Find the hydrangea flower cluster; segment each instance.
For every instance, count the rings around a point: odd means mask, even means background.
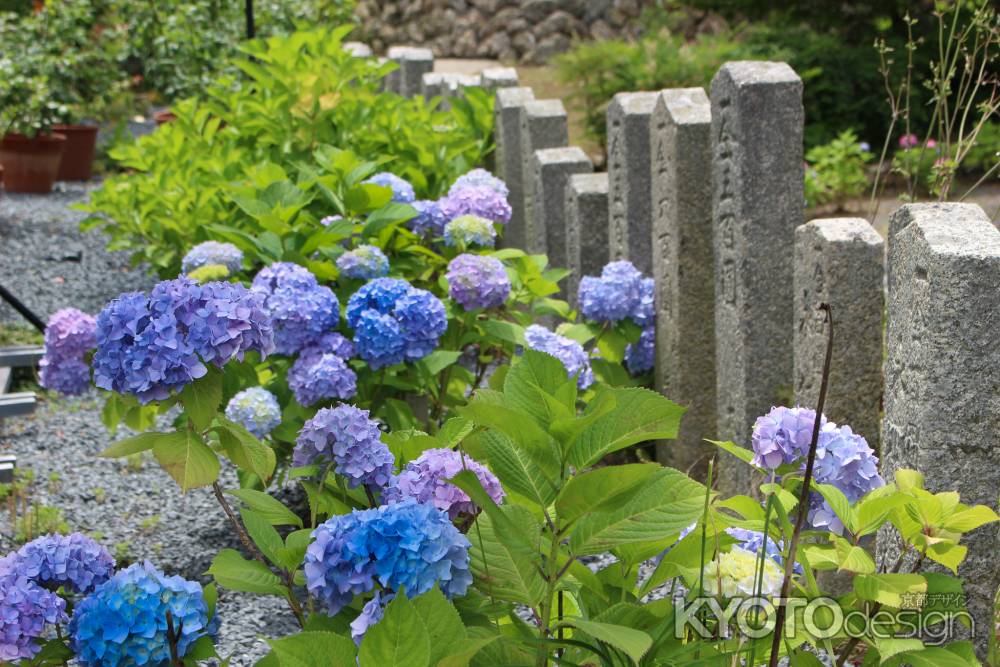
[[[471,246],[490,247],[495,246],[496,232],[492,222],[485,218],[474,215],[463,215],[452,219],[444,226],[444,234],[445,244],[450,247],[458,247],[462,248]]]
[[[299,433],[293,455],[293,464],[297,467],[309,465],[321,459],[335,463],[335,471],[346,478],[351,489],[363,485],[371,489],[381,489],[389,483],[393,470],[394,458],[388,448],[381,440],[381,432],[377,422],[369,418],[369,412],[348,404],[341,404],[334,408],[320,409],[313,418],[307,421]]]
[[[254,350],[266,355],[273,350],[274,342],[270,318],[264,309],[262,296],[238,284],[219,282],[198,285],[186,277],[158,283],[148,296],[139,292],[126,293],[114,299],[97,317],[97,350],[93,358],[94,382],[100,388],[134,395],[143,403],[166,399],[171,392],[206,374],[208,362],[220,368],[233,358],[242,359],[245,352]]]
[[[445,224],[450,220],[445,218],[438,201],[430,200],[417,200],[410,205],[417,211],[417,215],[407,223],[412,232],[421,236],[443,236]]]
[[[651,327],[647,327],[643,331],[638,342],[633,344],[628,344],[625,353],[625,363],[627,368],[632,375],[638,375],[653,369],[655,361],[655,328]]]
[[[626,366],[631,374],[636,375],[651,370],[654,364],[655,340],[654,282],[652,278],[645,278],[628,260],[609,262],[602,270],[601,276],[586,276],[581,279],[578,298],[580,311],[584,318],[602,323],[615,323],[628,318],[643,328],[640,340],[626,349]]]
[[[357,390],[357,375],[347,364],[344,358],[331,352],[317,352],[317,347],[311,347],[301,354],[291,367],[287,375],[288,385],[300,405],[307,407],[324,400],[333,399],[345,400],[353,397]]]
[[[398,503],[332,517],[313,531],[313,540],[306,552],[304,570],[308,591],[325,605],[330,615],[335,615],[357,595],[372,590],[376,579],[384,586],[397,590],[404,586],[408,596],[417,597],[438,584],[447,597],[464,595],[473,578],[469,569],[469,541],[455,527],[444,513],[430,505],[408,499]]]
[[[578,342],[554,333],[539,325],[531,325],[525,331],[525,341],[528,348],[549,354],[559,360],[565,366],[569,377],[577,377],[577,384],[580,389],[585,389],[594,383],[594,376],[587,353]]]
[[[42,386],[66,395],[74,395],[82,393],[90,384],[90,369],[85,360],[86,355],[96,347],[96,322],[94,318],[75,308],[66,308],[58,311],[52,315],[46,327],[44,337],[45,354],[40,362],[40,381]]]
[[[244,256],[242,251],[233,244],[214,241],[206,241],[193,247],[182,259],[182,273],[188,274],[197,269],[208,266],[224,266],[230,274],[241,271]]]
[[[765,536],[763,532],[733,527],[724,529],[726,533],[739,541],[734,548],[743,550],[758,556],[763,548],[767,557],[779,566],[783,567],[784,561],[782,552],[783,544],[769,537],[765,540]],[[803,570],[799,563],[795,563],[794,571],[801,574]]]
[[[171,615],[174,631],[180,633],[177,643],[178,656],[183,657],[197,640],[204,636],[215,637],[218,626],[217,616],[210,619],[208,607],[199,584],[176,576],[168,577],[149,563],[135,564],[117,573],[77,605],[69,626],[72,647],[80,663],[88,667],[109,667],[135,665],[168,665],[171,659],[168,638],[167,612]]]
[[[328,287],[319,285],[314,275],[305,268],[293,263],[277,262],[261,270],[253,279],[252,290],[264,296],[264,308],[273,321],[276,351],[280,354],[289,355],[295,354],[335,327],[339,320],[339,303],[335,294]]]
[[[87,593],[110,578],[114,571],[115,562],[109,551],[92,539],[77,532],[66,536],[55,534],[40,537],[26,544],[8,557],[15,573],[44,587],[53,590],[63,587],[73,593]]]
[[[13,663],[35,657],[41,648],[39,640],[44,638],[49,625],[66,623],[66,602],[54,592],[47,590],[17,571],[14,553],[0,559],[0,660]]]
[[[705,566],[704,577],[705,592],[710,595],[725,598],[733,598],[739,596],[753,596],[756,591],[758,564],[757,556],[752,552],[742,549],[733,549],[730,551],[721,553]],[[763,561],[763,573],[760,591],[762,596],[771,597],[780,594],[783,578],[782,569],[771,559],[766,557]]]
[[[438,206],[442,216],[447,220],[453,220],[458,217],[469,215],[476,216],[501,225],[508,223],[512,214],[512,209],[506,195],[487,185],[481,186],[468,186],[457,188],[452,188],[447,196],[438,201]]]
[[[225,417],[233,422],[241,425],[258,438],[264,438],[281,423],[282,414],[280,406],[275,395],[262,387],[252,387],[239,392],[231,398],[225,409]]]
[[[467,310],[498,307],[503,305],[511,292],[511,282],[501,261],[493,257],[468,254],[461,254],[449,263],[446,276],[449,286],[449,296]]]
[[[344,219],[342,215],[338,214],[334,214],[332,215],[326,216],[320,219],[320,224],[326,227],[333,223]]]
[[[363,245],[345,253],[336,259],[336,264],[342,275],[351,279],[370,280],[388,275],[389,270],[389,261],[385,254],[377,247],[370,245]]]
[[[393,202],[406,204],[414,202],[416,199],[414,188],[409,182],[389,172],[380,172],[375,174],[364,182],[365,183],[377,185],[391,189]]]
[[[484,489],[497,505],[502,502],[505,494],[498,479],[485,465],[451,448],[427,449],[416,459],[408,463],[400,473],[392,479],[383,494],[383,502],[396,503],[408,498],[413,498],[422,503],[428,503],[447,514],[453,520],[462,514],[471,515],[476,513],[477,507],[466,493],[448,481],[463,470],[470,470],[477,476]]]
[[[505,182],[484,169],[480,168],[476,168],[457,178],[449,190],[449,195],[453,194],[462,189],[473,187],[486,187],[493,190],[505,198],[509,197],[509,190]]]
[[[811,441],[812,432],[816,418],[816,412],[811,409],[799,407],[790,408],[784,407],[773,407],[768,414],[757,418],[754,424],[751,441],[754,457],[750,463],[755,466],[771,470],[807,457]],[[826,417],[820,415],[821,429],[826,423]]]
[[[447,328],[447,318],[443,303],[430,292],[415,288],[402,279],[380,278],[364,284],[349,300],[346,313],[348,323],[355,331],[354,343],[359,357],[365,360],[374,369],[409,361],[416,361],[431,353],[437,346],[439,338]]]
[[[384,615],[386,606],[395,598],[395,593],[387,593],[385,594],[381,591],[376,591],[372,599],[365,604],[361,612],[350,625],[352,638],[357,646],[360,646],[364,636],[369,628],[378,623]]]

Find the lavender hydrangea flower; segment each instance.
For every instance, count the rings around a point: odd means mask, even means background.
[[[754,454],[752,465],[773,470],[784,464],[789,464],[799,459],[804,459],[808,454],[816,414],[814,410],[798,407],[793,408],[781,407],[774,407],[768,414],[757,418],[753,428],[752,447]],[[821,429],[826,423],[826,417],[820,415]]]
[[[449,220],[445,218],[438,201],[430,200],[417,200],[410,205],[417,211],[417,215],[406,224],[416,234],[422,236],[439,236],[443,235],[445,225]]]
[[[90,369],[84,359],[86,354],[96,347],[96,322],[94,318],[74,308],[66,308],[58,311],[52,315],[46,328],[44,337],[45,353],[40,362],[40,381],[42,386],[65,395],[77,395],[86,390],[90,382]]]
[[[361,612],[350,625],[352,638],[357,646],[360,646],[364,636],[369,628],[378,623],[384,615],[386,606],[395,598],[395,593],[390,593],[384,594],[380,591],[376,591],[372,599],[365,604]]]
[[[394,458],[388,448],[381,440],[381,432],[377,422],[369,418],[369,412],[347,404],[342,404],[334,408],[325,408],[318,411],[314,417],[305,423],[299,434],[293,454],[293,464],[297,467],[309,465],[320,459],[333,462],[337,473],[347,478],[350,487],[355,488],[361,485],[374,489],[380,489],[387,485],[392,475]]]
[[[35,657],[41,649],[40,641],[44,638],[50,625],[67,623],[66,602],[55,593],[44,588],[20,573],[16,566],[17,557],[14,553],[0,559],[0,660],[12,663]]]
[[[314,275],[305,268],[291,263],[277,262],[261,270],[253,280],[252,290],[264,296],[264,308],[273,321],[276,349],[279,354],[290,355],[295,354],[335,327],[339,320],[339,303],[334,293],[328,287],[319,285]]]
[[[110,578],[114,571],[115,561],[107,550],[92,539],[79,533],[73,533],[67,536],[52,534],[38,538],[22,546],[13,556],[12,563],[18,574],[46,588],[54,590],[62,586],[73,593],[87,593]]]
[[[503,501],[505,493],[499,481],[493,473],[481,463],[457,451],[445,448],[426,450],[416,459],[408,463],[400,473],[393,478],[383,494],[383,501],[392,504],[411,497],[422,503],[428,503],[447,514],[453,520],[462,514],[471,515],[476,513],[477,507],[466,493],[448,481],[462,470],[470,470],[477,476],[484,489],[497,505]]]
[[[275,428],[280,425],[282,417],[281,408],[274,394],[262,387],[252,387],[239,392],[231,398],[225,409],[225,417],[233,422],[241,425],[258,438],[264,438]]]
[[[135,395],[142,403],[166,399],[172,392],[205,375],[207,362],[220,368],[233,358],[242,359],[245,352],[253,350],[265,356],[273,350],[274,344],[270,318],[264,311],[262,297],[238,284],[228,283],[210,283],[200,286],[186,277],[157,284],[148,296],[139,292],[122,294],[103,309],[97,319],[97,349],[93,357],[94,381],[99,388]]]
[[[175,576],[167,577],[147,561],[142,564],[137,563],[117,573],[77,605],[69,626],[71,645],[80,663],[87,667],[124,667],[141,664],[154,665],[169,665],[171,658],[168,636],[167,613],[171,615],[174,631],[179,633],[176,645],[178,657],[184,657],[196,641],[205,636],[215,637],[218,626],[217,617],[209,620],[209,611],[200,584]]]
[[[326,216],[320,219],[320,224],[326,227],[333,223],[344,219],[342,215],[336,214]]]
[[[472,246],[493,247],[496,239],[496,230],[490,221],[482,217],[471,215],[465,215],[453,219],[445,225],[444,232],[445,244],[450,247],[456,247],[463,248]]]
[[[638,342],[634,344],[628,344],[625,353],[625,359],[626,367],[632,375],[638,375],[646,372],[650,370],[654,367],[655,359],[655,327],[649,326],[643,330]]]
[[[342,275],[352,279],[369,280],[387,275],[389,271],[389,260],[380,249],[371,245],[361,245],[355,249],[347,252],[337,258],[336,264]]]
[[[323,400],[334,399],[346,400],[353,397],[356,393],[357,376],[341,357],[331,353],[322,354],[302,354],[292,365],[287,376],[288,385],[299,404],[308,407]]]
[[[486,170],[481,168],[476,168],[457,178],[449,190],[449,194],[470,187],[487,187],[493,190],[503,197],[508,198],[510,193],[506,183]]]
[[[449,263],[446,278],[449,284],[449,296],[465,309],[493,308],[502,306],[510,294],[511,282],[501,261],[493,257],[468,254],[461,254]]]
[[[336,332],[329,332],[319,337],[316,341],[303,349],[299,356],[312,355],[333,354],[345,360],[352,359],[355,355],[355,349],[353,343],[341,334]]]
[[[363,183],[374,184],[391,189],[393,202],[406,204],[414,202],[416,199],[414,188],[409,182],[389,172],[379,172],[368,179]]]
[[[770,537],[766,538],[763,532],[734,527],[725,528],[725,532],[739,542],[733,546],[758,556],[763,548],[767,557],[780,566],[784,565],[783,551],[784,545]],[[799,574],[803,573],[802,565],[796,562],[793,569]]]
[[[598,322],[618,322],[634,314],[642,300],[642,275],[629,261],[621,260],[607,264],[603,269],[600,277],[584,276],[580,281],[578,295],[580,312],[584,318]]]
[[[469,542],[442,512],[429,505],[407,499],[398,503],[332,517],[313,531],[314,540],[307,549],[304,566],[306,585],[311,595],[323,603],[330,615],[335,615],[357,595],[373,590],[376,577],[383,586],[397,590],[404,586],[408,596],[418,597],[437,584],[448,597],[464,595],[472,579],[469,567]]]
[[[854,433],[850,426],[837,426],[829,422],[821,430],[818,442],[814,474],[816,483],[832,485],[842,492],[850,503],[854,504],[869,492],[886,484],[877,469],[878,459],[863,437]],[[818,529],[826,529],[841,535],[845,526],[819,494],[815,494],[811,500],[809,519],[812,526]]]
[[[43,356],[39,363],[40,370],[39,379],[41,386],[67,396],[80,395],[90,386],[90,367],[86,362],[79,359],[69,358],[60,359],[48,356]]]
[[[193,247],[182,259],[182,273],[187,274],[200,268],[212,265],[224,266],[231,273],[236,273],[241,270],[244,256],[242,251],[233,244],[213,241],[206,241]]]
[[[461,216],[471,215],[483,218],[498,224],[506,224],[511,218],[512,210],[506,196],[487,186],[470,186],[472,187],[453,188],[446,197],[439,200],[438,205],[442,216],[449,221]]]
[[[655,323],[655,306],[654,302],[655,282],[652,278],[644,278],[640,283],[640,289],[639,300],[629,317],[638,325],[645,328],[652,327]]]
[[[448,327],[444,306],[439,299],[427,291],[414,288],[404,280],[380,278],[371,281],[359,289],[349,300],[346,312],[347,322],[355,331],[354,341],[358,356],[368,362],[373,369],[400,363],[405,360],[416,361],[436,349],[440,337]]]
[[[579,343],[563,336],[554,333],[539,325],[530,325],[525,332],[525,341],[528,348],[551,355],[560,361],[566,368],[568,376],[577,378],[577,384],[580,389],[585,389],[595,382],[587,353]]]

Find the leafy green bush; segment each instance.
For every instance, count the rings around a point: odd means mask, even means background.
[[[866,164],[873,156],[866,144],[859,143],[857,135],[851,130],[846,130],[830,143],[813,147],[806,154],[805,195],[809,207],[830,203],[842,204],[846,199],[861,195],[869,185],[869,180],[866,170]]]
[[[384,166],[412,182],[420,196],[437,196],[460,174],[481,163],[492,148],[492,100],[482,90],[471,89],[447,111],[432,110],[422,98],[410,99],[378,91],[381,79],[393,65],[378,65],[374,60],[354,58],[340,47],[348,28],[334,30],[318,29],[251,42],[234,65],[244,72],[246,80],[223,79],[207,86],[203,100],[188,100],[173,107],[178,118],[151,135],[112,149],[111,156],[130,172],[108,179],[83,209],[91,213],[84,228],[106,227],[112,248],[132,250],[134,260],[148,263],[165,278],[178,275],[182,255],[195,243],[212,238],[211,225],[222,224],[255,238],[266,230],[279,235],[293,248],[297,248],[288,237],[294,226],[305,227],[343,207],[327,189],[330,150],[324,146],[350,149],[366,163]],[[282,215],[259,218],[251,200],[285,205]]]

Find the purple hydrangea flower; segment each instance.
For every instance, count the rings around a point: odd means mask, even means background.
[[[385,254],[377,247],[370,245],[363,245],[345,253],[337,259],[336,264],[342,275],[351,279],[369,280],[387,275],[389,271],[389,261]]]
[[[404,280],[380,278],[371,281],[359,289],[349,300],[346,313],[348,324],[355,329],[354,341],[358,356],[366,361],[374,370],[406,361],[416,361],[436,349],[440,337],[448,327],[444,306],[439,299],[427,291],[414,288]]]
[[[816,483],[833,485],[843,493],[852,505],[872,490],[885,484],[877,469],[878,459],[863,437],[854,433],[850,426],[837,426],[829,422],[821,430],[817,446],[814,474]],[[845,526],[819,494],[815,494],[811,500],[809,519],[814,528],[824,528],[841,535]]]
[[[55,391],[63,395],[78,395],[84,392],[90,385],[90,366],[83,360],[72,358],[59,359],[46,355],[39,362],[40,371],[39,378],[42,387]]]
[[[115,561],[107,550],[92,539],[79,533],[74,533],[67,536],[52,534],[38,538],[22,546],[13,556],[12,563],[18,574],[46,588],[54,590],[62,586],[74,593],[88,593],[98,585],[108,580],[113,574]]]
[[[67,622],[66,602],[55,593],[42,587],[19,572],[16,565],[17,555],[12,554],[0,559],[0,660],[17,664],[20,660],[34,658],[41,649],[41,641],[46,635],[49,626]]]
[[[261,270],[253,280],[252,289],[264,297],[264,308],[273,320],[276,350],[279,354],[290,355],[295,354],[335,327],[339,320],[339,305],[336,295],[328,287],[319,285],[314,275],[305,268],[291,263],[277,262]]]
[[[202,267],[214,265],[226,267],[229,273],[238,273],[241,269],[244,256],[242,251],[233,244],[213,241],[206,241],[195,246],[182,258],[182,273],[187,274]]]
[[[314,354],[333,354],[345,360],[352,359],[355,355],[355,348],[351,341],[338,332],[328,332],[317,339],[314,343],[303,349],[299,356]]]
[[[90,382],[90,368],[84,359],[86,354],[96,347],[96,322],[94,318],[74,308],[66,308],[58,311],[51,316],[45,331],[45,353],[40,362],[40,381],[42,386],[66,395],[77,395],[86,390]]]
[[[381,591],[376,591],[372,599],[365,604],[361,612],[350,625],[352,638],[357,646],[360,646],[364,636],[369,628],[378,623],[382,618],[384,614],[386,606],[395,598],[395,593],[389,593],[385,594]]]
[[[638,342],[634,344],[628,344],[625,353],[625,360],[626,366],[632,375],[638,375],[646,372],[650,370],[654,367],[655,359],[655,327],[649,325],[643,331]]]
[[[493,257],[468,254],[461,254],[449,263],[446,278],[449,284],[449,296],[467,310],[483,308],[493,308],[502,306],[510,294],[511,286],[510,280],[501,261]]]
[[[413,498],[422,503],[429,503],[447,514],[452,521],[461,514],[472,515],[476,513],[477,507],[466,493],[448,481],[463,470],[469,470],[476,474],[484,489],[497,505],[503,501],[505,493],[498,479],[486,466],[455,450],[441,448],[426,450],[416,459],[408,463],[400,473],[391,480],[383,495],[383,501],[389,503],[399,502],[407,498]]]
[[[465,215],[453,219],[445,225],[444,232],[445,244],[450,247],[466,248],[471,246],[494,247],[496,236],[496,231],[492,222],[484,218],[472,215]]]
[[[373,590],[375,578],[384,586],[396,590],[404,587],[408,596],[418,597],[437,584],[448,597],[464,595],[472,580],[469,564],[470,541],[456,529],[444,513],[430,505],[407,499],[398,503],[367,510],[354,510],[350,515],[336,515],[313,530],[314,540],[307,549],[304,567],[307,590],[324,604],[329,614],[335,615],[357,595]]]
[[[274,394],[262,387],[252,387],[235,394],[225,408],[225,417],[233,422],[241,425],[258,438],[264,438],[281,423],[282,415],[281,408]]]
[[[322,354],[303,354],[294,362],[287,375],[288,385],[299,404],[307,407],[323,400],[334,399],[346,400],[353,397],[356,393],[357,376],[341,357],[331,353]]]
[[[208,283],[200,286],[186,277],[157,284],[148,296],[138,292],[123,294],[104,308],[97,318],[97,350],[93,357],[94,381],[99,388],[135,395],[142,403],[166,399],[170,394],[207,373],[206,362],[221,367],[233,358],[242,359],[245,352],[255,350],[265,356],[273,350],[273,333],[270,319],[264,310],[261,296],[233,283]]]
[[[369,412],[347,404],[342,404],[336,407],[320,409],[313,418],[305,423],[299,434],[293,454],[293,464],[297,467],[309,465],[319,459],[333,462],[337,473],[347,478],[350,487],[355,488],[362,485],[379,490],[388,484],[393,470],[394,458],[388,448],[381,440],[381,432],[377,422],[369,418]]]
[[[117,573],[76,606],[69,627],[71,645],[80,663],[87,667],[127,667],[133,665],[169,665],[171,660],[166,613],[170,613],[175,633],[180,633],[176,646],[178,657],[184,657],[196,641],[205,636],[216,637],[218,618],[209,619],[209,611],[200,584],[175,576],[167,576],[147,562],[135,564]]]
[[[368,179],[363,183],[374,184],[391,189],[393,202],[408,204],[414,202],[416,198],[413,186],[407,181],[389,172],[379,172]]]
[[[410,205],[417,211],[417,215],[406,224],[416,234],[423,236],[443,236],[445,224],[450,220],[445,218],[438,201],[428,200],[417,200]]]
[[[808,453],[816,414],[814,410],[798,407],[793,408],[781,407],[774,407],[768,414],[757,418],[753,428],[752,445],[754,456],[751,463],[756,466],[773,470],[784,464],[789,464],[806,457]],[[826,423],[826,417],[820,415],[821,429]]]
[[[607,264],[603,269],[600,277],[584,276],[580,281],[578,295],[580,312],[584,318],[598,322],[618,322],[636,313],[643,299],[643,276],[629,261],[621,260]]]
[[[449,190],[449,195],[465,188],[474,187],[486,187],[493,190],[506,199],[509,197],[509,190],[505,182],[484,169],[480,168],[476,168],[457,178]]]
[[[445,220],[450,221],[462,216],[470,215],[486,219],[492,222],[505,225],[511,218],[512,210],[506,196],[487,186],[471,186],[473,187],[453,188],[446,197],[442,198],[438,203],[440,213]]]
[[[655,324],[655,306],[654,302],[655,284],[653,278],[644,278],[640,283],[640,289],[639,300],[631,314],[630,317],[636,324],[644,328],[651,327]]]
[[[569,377],[576,377],[579,389],[584,389],[593,384],[594,378],[587,353],[579,343],[563,336],[554,333],[539,325],[530,325],[525,332],[525,341],[528,348],[551,355],[557,359],[565,366]]]

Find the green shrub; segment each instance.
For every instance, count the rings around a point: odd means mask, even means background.
[[[872,159],[872,154],[866,145],[859,143],[857,135],[851,130],[846,130],[830,143],[817,146],[808,151],[806,158],[805,196],[809,206],[833,203],[840,205],[847,199],[861,195],[869,185],[865,164]]]
[[[971,172],[985,172],[995,168],[1000,160],[1000,121],[993,120],[984,124],[973,145],[969,150],[961,164],[961,170]]]

